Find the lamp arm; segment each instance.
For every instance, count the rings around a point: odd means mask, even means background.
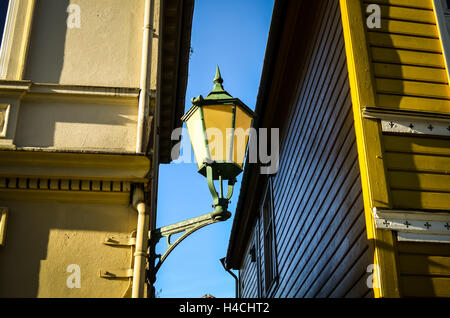
[[[178,244],[191,234],[200,229],[208,225],[226,220],[231,216],[230,212],[226,211],[219,215],[215,212],[213,212],[197,217],[183,221],[157,229],[152,230],[151,232],[149,244],[151,251],[149,258],[150,269],[148,274],[152,276],[147,278],[149,279],[152,285],[156,278],[156,274],[161,266],[168,256]],[[167,249],[162,255],[154,253],[155,247],[162,237],[165,237],[167,241]],[[171,235],[184,232],[181,236],[176,239],[172,244],[171,241]],[[154,265],[156,259],[158,259],[158,263]],[[151,268],[152,265],[155,267]]]
[[[226,199],[229,201],[231,198],[233,194],[234,184],[238,181],[235,178],[233,179],[228,180],[228,187]]]
[[[208,187],[213,198],[213,204],[214,206],[218,204],[219,202],[219,197],[213,181],[213,169],[211,165],[206,165],[207,179]]]
[[[152,230],[150,235],[149,246],[150,251],[149,256],[149,268],[147,278],[152,286],[156,279],[156,274],[168,256],[178,244],[191,234],[200,229],[208,225],[226,220],[231,217],[231,213],[227,211],[229,200],[233,193],[234,184],[236,183],[236,178],[228,180],[227,196],[224,199],[222,191],[222,180],[220,177],[221,186],[220,197],[214,185],[213,173],[214,173],[212,165],[206,164],[206,170],[208,187],[213,198],[213,206],[215,210],[210,213],[194,218],[183,221],[157,229]],[[167,241],[167,249],[162,255],[156,254],[155,247],[163,236]],[[171,235],[184,232],[181,236],[176,239],[172,244],[171,239]],[[158,260],[156,264],[154,262]]]

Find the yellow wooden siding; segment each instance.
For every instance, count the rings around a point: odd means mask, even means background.
[[[383,133],[380,126],[369,131],[364,129],[372,120],[366,118],[360,119],[362,107],[384,108],[407,115],[411,111],[450,115],[450,93],[446,66],[432,0],[341,0],[349,70],[359,154],[365,204],[380,208],[397,209],[450,211],[450,140],[445,137],[409,135],[390,135]],[[400,296],[440,296],[448,293],[450,271],[447,259],[442,259],[442,249],[450,250],[446,244],[430,245],[411,242],[412,249],[399,250],[397,241],[390,236],[392,232],[373,229],[373,220],[367,219],[368,234],[375,237],[374,251],[376,264],[380,265],[380,289],[374,291],[376,297],[395,297],[400,290]],[[369,4],[379,4],[381,8],[381,29],[370,29],[365,21],[359,18],[360,11],[367,18],[371,13],[366,10]],[[388,190],[388,199],[379,200],[381,191],[385,186]],[[383,150],[383,155],[374,155],[380,140]],[[401,254],[393,253],[388,253],[392,247]],[[423,251],[419,253],[413,247],[423,247]],[[385,169],[376,170],[377,164]],[[413,256],[420,253],[428,256]]]
[[[424,154],[430,154],[446,156],[450,156],[450,139],[439,139],[427,137],[425,138],[420,138],[416,136],[384,136],[383,143],[386,151],[395,152],[411,153]]]
[[[433,11],[429,10],[426,11],[421,9],[396,6],[380,5],[381,11],[381,16],[383,17],[389,16],[389,18],[404,21],[419,22],[424,23],[435,24],[435,17]],[[366,3],[376,3],[373,1],[369,1]],[[366,15],[370,15],[370,12],[367,12]]]
[[[398,242],[398,257],[400,281],[402,296],[409,297],[450,297],[450,249],[447,244],[427,243]]]
[[[409,96],[401,95],[383,94],[379,93],[376,97],[376,106],[381,108],[385,108],[401,110],[423,111],[447,114],[450,114],[450,100],[444,99],[425,98],[421,97]]]
[[[447,275],[450,271],[450,258],[443,256],[435,256],[415,254],[399,254],[399,269],[402,274],[411,275],[438,275],[443,276]]]
[[[410,36],[425,37],[437,39],[439,37],[437,27],[435,24],[421,23],[394,20],[386,19],[392,17],[389,15],[383,19],[383,15],[381,21],[381,29],[373,29],[379,32],[398,34]]]
[[[423,38],[417,42],[415,37],[401,35],[376,32],[368,32],[368,39],[372,46],[381,47],[400,49],[418,51],[440,53],[442,52],[442,48],[439,39]]]
[[[389,109],[393,111],[411,111],[441,114],[450,114],[450,92],[447,72],[433,6],[432,0],[363,0],[362,11],[369,17],[366,7],[371,4],[379,4],[381,8],[381,29],[369,29],[365,23],[366,41],[368,52],[372,80],[357,84],[368,89],[373,88],[375,99],[374,103],[361,105]],[[384,152],[382,159],[386,168],[386,180],[383,174],[378,174],[378,182],[389,187],[389,208],[398,209],[450,211],[450,139],[443,137],[408,135],[393,135],[383,134],[380,129],[376,137],[362,133],[367,144],[371,138],[381,138]],[[383,284],[390,285],[386,289],[399,287],[401,296],[413,297],[418,296],[448,296],[450,283],[450,255],[443,255],[443,249],[450,253],[449,245],[442,244],[406,243],[393,241],[398,253],[396,258],[398,277],[398,283],[385,281],[386,275],[381,275]],[[390,255],[380,257],[377,261],[382,266],[390,262]],[[352,49],[354,54],[358,53],[360,43],[353,43]],[[373,159],[361,152],[367,162]],[[373,172],[368,171],[369,179],[374,177]],[[375,295],[383,296],[385,291]]]
[[[439,192],[450,192],[450,175],[437,175],[429,173],[420,173],[413,171],[390,171],[389,176],[390,184],[393,189],[416,190],[432,191]]]
[[[450,204],[450,140],[446,139],[438,139],[430,137],[410,136],[397,136],[383,135],[383,142],[385,149],[385,160],[387,165],[389,185],[391,190],[391,194],[394,207],[404,209],[445,210],[449,210]]]
[[[371,47],[372,59],[373,62],[382,62],[403,65],[412,65],[428,67],[432,67],[441,69],[445,69],[445,65],[444,60],[441,54],[416,51],[403,50],[397,49],[385,48]],[[420,41],[418,38],[416,41]]]
[[[441,84],[413,81],[393,79],[384,79],[376,78],[376,87],[378,92],[383,93],[402,94],[413,95],[421,97],[441,98],[445,98],[449,95],[450,91],[448,84]]]
[[[381,107],[395,109],[433,112],[450,113],[448,78],[433,7],[432,0],[378,0],[376,1],[364,1],[364,5],[375,4],[380,4],[381,10],[381,29],[370,29],[366,28],[368,43],[370,50],[374,71],[376,95],[376,106]]]
[[[425,9],[432,10],[433,8],[431,1],[427,0],[371,0],[367,1],[363,1],[367,3],[391,5],[405,7],[410,8]]]
[[[372,3],[381,4],[382,22],[381,29],[367,29],[376,96],[376,107],[381,107],[400,110],[419,111],[433,113],[450,113],[450,89],[435,16],[433,9],[432,0],[386,0],[384,1],[364,1],[365,5]],[[386,153],[384,158],[388,172],[388,180],[391,196],[391,203],[394,208],[413,209],[427,209],[448,210],[450,206],[450,153],[442,154],[442,148],[450,146],[448,140],[429,137],[384,136],[383,141]]]
[[[362,2],[358,0],[340,0],[343,25],[347,56],[347,61],[353,108],[356,136],[364,202],[364,209],[366,221],[367,235],[372,252],[373,261],[379,271],[375,271],[374,277],[379,284],[374,290],[374,297],[399,297],[399,287],[395,254],[395,240],[391,232],[380,230],[375,228],[372,211],[373,206],[390,208],[389,190],[387,183],[379,180],[386,180],[386,167],[382,159],[381,126],[379,122],[365,119],[362,115],[362,107],[371,105],[375,107],[376,99],[371,70],[370,50],[367,50],[367,35],[365,29],[366,23],[362,8]]]
[[[445,70],[441,69],[421,67],[405,65],[400,65],[380,63],[373,63],[375,76],[379,78],[392,78],[396,79],[417,80],[427,82],[432,82],[436,83],[447,84],[447,74]]]

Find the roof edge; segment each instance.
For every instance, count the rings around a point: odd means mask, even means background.
[[[260,128],[262,118],[259,114],[263,114],[266,108],[269,91],[267,87],[271,82],[273,74],[275,70],[275,64],[277,57],[278,46],[281,40],[281,36],[283,29],[284,19],[289,5],[289,1],[275,0],[266,49],[260,83],[255,110],[254,128]],[[228,246],[225,264],[228,269],[238,269],[240,265],[240,260],[236,252],[239,233],[239,227],[243,224],[247,225],[253,218],[252,213],[245,213],[245,208],[249,200],[246,200],[248,187],[251,179],[259,178],[261,176],[256,172],[260,164],[249,164],[247,156],[237,207],[234,218]]]

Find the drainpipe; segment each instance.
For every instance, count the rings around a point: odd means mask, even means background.
[[[149,210],[147,205],[144,200],[144,191],[140,188],[135,188],[133,194],[132,203],[134,208],[137,210],[138,214],[134,260],[132,291],[132,298],[144,298],[145,274],[146,262],[147,258],[149,223]]]
[[[220,261],[223,267],[235,280],[235,298],[240,298],[239,291],[238,281],[238,277],[232,272],[231,271],[231,270],[227,268],[225,262],[226,258],[224,257],[225,258],[221,258]]]
[[[142,47],[141,69],[140,74],[140,90],[138,106],[137,132],[136,145],[136,153],[141,153],[143,150],[143,137],[144,119],[146,112],[149,108],[149,103],[151,72],[152,46],[153,38],[153,25],[152,27],[154,12],[154,0],[145,0],[145,11],[143,32]]]

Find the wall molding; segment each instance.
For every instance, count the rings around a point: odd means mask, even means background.
[[[102,180],[123,181],[143,183],[148,182],[150,175],[150,160],[147,156],[132,154],[114,154],[47,151],[46,151],[0,150],[0,176],[6,178],[32,178],[39,179],[43,178],[52,179],[89,180]]]
[[[34,190],[68,191],[82,191],[105,192],[130,192],[131,188],[131,182],[127,181],[100,180],[78,179],[65,179],[43,178],[0,177],[0,189]]]
[[[95,203],[130,204],[131,182],[125,181],[97,180],[62,179],[32,178],[10,178],[0,177],[0,201],[35,201],[40,202],[45,201],[74,202]]]
[[[420,211],[398,210],[391,210],[374,208],[373,211],[376,227],[382,230],[389,230],[398,232],[416,234],[414,235],[442,235],[450,237],[450,212],[428,212]],[[421,238],[417,236],[416,240]]]

